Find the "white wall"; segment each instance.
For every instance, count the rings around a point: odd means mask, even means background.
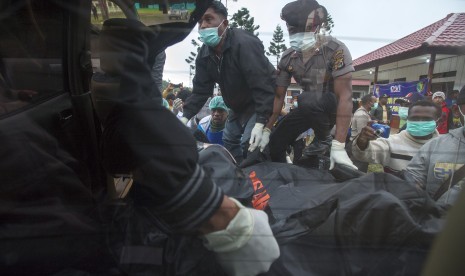
[[[456,75],[455,77],[439,78],[433,78],[432,83],[443,82],[454,82],[454,89],[460,89],[465,83],[465,55],[460,56],[455,56],[437,60],[436,61],[433,74],[438,73],[453,71],[457,71]],[[383,72],[381,68],[378,74],[378,81],[389,80],[389,82],[393,82],[395,78],[396,79],[405,77],[407,81],[414,81],[419,80],[419,76],[423,75],[427,75],[429,64],[425,62],[425,63],[418,64],[414,65],[391,69]]]

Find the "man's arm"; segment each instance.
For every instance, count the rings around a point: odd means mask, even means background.
[[[345,143],[350,123],[353,105],[352,100],[352,73],[348,73],[334,79],[334,91],[338,100],[337,112],[336,125],[336,130],[335,139],[341,143]]]
[[[202,50],[200,50],[196,62],[196,71],[195,76],[193,80],[193,88],[192,95],[187,98],[183,106],[183,116],[188,119],[190,119],[198,113],[204,105],[208,98],[212,96],[215,82],[210,76],[209,72],[207,70],[207,60],[201,57]]]
[[[166,99],[166,98],[170,92],[171,93],[173,91],[173,87],[171,83],[169,83],[165,90],[162,93],[162,98]]]
[[[257,123],[265,124],[271,115],[273,110],[274,88],[273,74],[275,69],[270,63],[268,59],[264,54],[263,44],[257,39],[253,38],[248,40],[246,44],[245,41],[240,50],[240,64],[248,85],[252,91],[255,105],[255,109],[257,116]]]
[[[155,62],[152,69],[151,74],[154,79],[154,81],[160,92],[162,92],[163,72],[166,58],[166,54],[165,51],[161,51],[156,57]],[[162,97],[166,99],[166,96]]]
[[[388,141],[385,139],[380,138],[376,139],[376,138],[367,139],[363,137],[363,133],[367,131],[366,128],[372,129],[368,126],[363,129],[361,135],[354,140],[352,147],[352,153],[354,158],[358,160],[371,163],[375,163],[384,165],[389,163],[390,159],[390,147]]]
[[[287,90],[287,87],[277,86],[275,90],[275,94],[273,108],[273,112],[269,119],[267,124],[266,127],[271,130],[273,126],[277,120],[282,111],[283,103],[284,105],[285,94]]]

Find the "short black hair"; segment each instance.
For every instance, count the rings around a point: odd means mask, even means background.
[[[177,98],[181,99],[184,103],[185,102],[187,98],[191,95],[191,92],[189,90],[185,89],[181,89],[178,93],[177,91],[176,98]]]
[[[168,93],[165,99],[168,100],[175,100],[176,96],[175,97],[174,93]]]
[[[373,95],[371,94],[370,94],[363,96],[361,99],[361,104],[364,105],[368,103],[368,102],[372,100]]]
[[[430,101],[426,100],[420,100],[415,102],[411,105],[410,106],[408,110],[408,116],[409,116],[413,107],[417,106],[432,107],[436,108],[436,117],[438,118],[440,117],[442,113],[442,107]]]
[[[215,13],[220,14],[225,17],[226,19],[228,15],[227,8],[219,1],[213,1],[209,7],[213,9]]]

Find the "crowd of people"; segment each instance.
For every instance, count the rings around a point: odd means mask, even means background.
[[[364,96],[353,111],[351,79],[354,69],[350,52],[344,43],[326,33],[327,9],[313,0],[298,0],[284,5],[281,15],[287,26],[291,48],[284,52],[276,69],[265,56],[263,45],[257,37],[246,31],[229,26],[227,10],[220,1],[214,1],[198,22],[200,39],[203,43],[196,60],[196,69],[192,92],[180,86],[178,91],[174,93],[172,83],[162,92],[166,107],[174,113],[183,124],[204,134],[208,143],[223,145],[239,164],[255,151],[267,153],[269,162],[289,162],[288,147],[295,147],[294,161],[303,158],[312,146],[329,155],[330,171],[337,164],[367,173],[369,164],[381,164],[385,172],[411,181],[434,197],[446,181],[465,164],[465,134],[463,118],[465,113],[465,87],[448,95],[440,91],[435,92],[430,99],[414,93],[396,100],[398,111],[394,112],[388,101],[390,95],[384,94],[376,97],[372,94]],[[302,92],[294,98],[289,112],[282,113],[287,90],[292,77],[301,86]],[[263,269],[280,253],[271,242]],[[310,130],[315,134],[314,142],[304,150],[307,141],[301,137]],[[214,233],[208,235],[212,251],[221,252]],[[381,125],[388,135],[382,137],[374,124]],[[213,95],[214,86],[217,82],[222,95]],[[457,195],[447,192],[447,201],[453,202]],[[393,116],[398,116],[400,124],[392,128]],[[236,200],[228,203],[243,208]],[[454,185],[455,192],[460,191],[460,185]],[[233,239],[232,245],[239,241]]]
[[[230,26],[226,7],[219,1],[199,1],[188,22],[171,24],[158,34],[138,20],[118,18],[106,20],[99,35],[100,69],[92,74],[90,99],[86,102],[84,114],[71,107],[71,97],[59,96],[59,101],[48,103],[42,111],[58,103],[48,114],[53,114],[53,121],[33,117],[40,107],[5,122],[2,147],[6,161],[4,222],[6,237],[2,239],[2,272],[6,269],[5,275],[31,274],[38,275],[153,275],[157,268],[162,275],[189,275],[196,269],[199,275],[258,275],[274,268],[274,275],[305,275],[312,267],[339,268],[339,274],[380,274],[365,269],[365,265],[383,263],[384,267],[408,265],[410,252],[401,252],[406,247],[415,253],[428,246],[437,232],[425,233],[431,225],[440,230],[443,217],[442,206],[454,205],[465,181],[465,87],[447,94],[436,90],[430,99],[415,93],[399,99],[397,115],[388,103],[389,95],[365,95],[354,109],[352,87],[353,62],[350,51],[343,42],[326,33],[329,12],[315,0],[295,0],[282,7],[281,18],[285,21],[291,48],[284,52],[276,68],[267,59],[262,42],[252,33]],[[181,25],[190,31],[197,23],[202,44],[197,56],[192,89],[171,82],[164,88],[162,78],[166,46],[179,41]],[[4,105],[0,106],[0,115],[21,107],[35,95],[34,91],[12,89],[5,78],[0,78]],[[123,197],[113,195],[113,177],[122,175],[131,179]],[[301,87],[302,93],[293,97],[290,110],[283,109],[291,78]],[[316,156],[329,164],[322,170],[308,169],[297,162]],[[340,180],[329,172],[341,167],[357,175],[351,180]],[[369,164],[382,164],[385,173],[360,175],[368,171]],[[375,262],[365,261],[379,249],[383,252]],[[24,6],[29,13],[49,5]],[[72,19],[77,10],[72,9],[62,15]],[[435,218],[429,226],[423,213]],[[215,145],[200,148],[198,141]],[[54,125],[51,132],[45,131],[45,125]],[[394,125],[396,115],[400,117],[400,126]],[[300,274],[286,268],[299,267]],[[217,83],[221,94],[213,94]],[[317,272],[311,275],[339,275]],[[222,273],[208,273],[210,268]],[[399,254],[391,260],[388,254]],[[162,36],[175,31],[175,36]],[[57,113],[65,105],[66,112]],[[311,144],[307,136],[315,136]],[[361,262],[349,267],[358,258]]]

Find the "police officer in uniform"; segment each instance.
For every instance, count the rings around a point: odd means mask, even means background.
[[[325,34],[327,11],[314,0],[298,0],[287,4],[282,8],[281,18],[286,21],[289,34],[291,48],[284,52],[278,67],[279,74],[277,78],[273,113],[264,130],[260,147],[262,151],[269,141],[270,152],[272,160],[278,162],[285,162],[285,148],[294,141],[299,134],[310,128],[314,129],[318,141],[326,141],[332,127],[336,123],[335,139],[331,143],[330,170],[334,167],[335,163],[344,164],[356,169],[344,149],[345,143],[351,118],[352,105],[352,92],[351,83],[353,68],[351,54],[345,45],[337,39]],[[298,98],[298,108],[283,119],[270,136],[271,129],[283,105],[286,91],[291,82],[292,76],[301,86],[303,91]]]

